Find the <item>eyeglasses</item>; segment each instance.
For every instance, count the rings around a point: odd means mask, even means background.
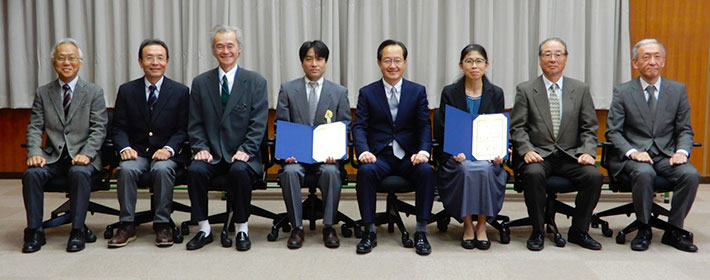
[[[149,55],[142,59],[149,62],[155,62],[153,61],[162,62],[166,61],[166,59],[163,55],[156,56]]]
[[[404,60],[400,58],[390,59],[389,58],[387,59],[382,60],[382,63],[388,66],[393,64],[399,66],[403,64],[404,62]]]
[[[542,53],[541,57],[546,60],[550,60],[553,56],[556,60],[559,60],[566,56],[565,54],[560,52],[561,53],[554,53],[548,52],[543,54]]]
[[[463,61],[464,65],[465,64],[472,67],[472,66],[477,65],[475,66],[481,67],[485,65],[487,61],[487,60],[481,58],[475,59],[468,58]]]
[[[61,56],[53,58],[57,62],[58,62],[62,63],[68,61],[71,63],[73,63],[81,60],[81,58],[73,56],[67,57]]]

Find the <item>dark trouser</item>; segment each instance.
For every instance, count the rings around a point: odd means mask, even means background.
[[[580,165],[577,160],[561,153],[557,153],[545,158],[543,162],[527,164],[523,164],[521,168],[524,185],[524,197],[530,219],[531,217],[533,230],[537,232],[544,232],[544,217],[546,201],[547,186],[546,179],[553,175],[568,178],[579,189],[575,201],[575,211],[571,225],[582,232],[587,232],[593,211],[598,202],[600,195],[603,176],[597,168],[593,165]]]
[[[26,170],[23,176],[23,195],[26,211],[28,228],[35,229],[41,228],[42,224],[43,212],[44,187],[49,180],[56,177],[66,175],[67,177],[67,189],[70,200],[70,209],[72,217],[72,229],[83,229],[89,203],[91,188],[91,177],[93,173],[97,171],[92,165],[72,165],[70,157],[65,157],[57,162],[40,167],[31,167]]]
[[[311,176],[318,176],[318,186],[321,190],[323,203],[323,223],[327,226],[333,226],[337,221],[338,205],[339,203],[342,185],[342,181],[340,175],[340,167],[339,163],[331,164],[308,164],[297,163],[282,165],[282,171],[279,175],[281,187],[290,221],[296,227],[302,227],[302,216],[303,208],[301,200],[302,198],[301,188],[303,185],[306,175]]]
[[[638,221],[645,224],[649,223],[653,202],[654,191],[653,184],[656,175],[663,176],[674,185],[670,214],[667,221],[671,224],[682,228],[685,218],[690,210],[695,198],[699,183],[699,175],[697,170],[690,162],[680,165],[670,167],[669,158],[663,155],[652,157],[654,164],[642,163],[630,160],[625,165],[623,171],[631,176],[632,195],[635,213]]]
[[[155,210],[154,223],[169,223],[172,204],[175,178],[178,165],[173,159],[161,160],[152,160],[142,157],[136,158],[138,159],[121,161],[118,173],[118,188],[117,190],[120,207],[120,222],[133,222],[135,217],[135,212],[137,197],[138,182],[141,176],[146,172],[150,172],[153,194],[152,208]]]
[[[428,163],[413,165],[410,160],[412,154],[407,154],[400,160],[393,155],[390,147],[378,153],[376,163],[362,164],[357,173],[357,182],[356,189],[360,213],[364,224],[371,224],[375,222],[376,199],[376,187],[384,178],[390,175],[395,175],[402,176],[415,185],[415,202],[417,222],[428,222],[430,218],[434,197],[434,187],[435,175],[432,166]]]
[[[211,179],[219,175],[227,173],[228,181],[230,185],[227,191],[231,193],[232,205],[234,212],[236,223],[242,223],[247,222],[250,214],[251,200],[252,182],[255,172],[250,168],[246,162],[238,161],[231,163],[220,162],[220,163],[213,165],[203,161],[193,161],[188,168],[188,191],[191,203],[191,207],[192,213],[191,220],[197,222],[207,220],[208,215],[208,202],[207,193],[209,189]]]

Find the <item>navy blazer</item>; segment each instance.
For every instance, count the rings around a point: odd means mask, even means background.
[[[465,90],[465,78],[458,79],[458,81],[443,88],[439,107],[434,116],[434,122],[435,128],[434,133],[435,137],[440,145],[436,151],[436,158],[438,162],[445,162],[451,155],[443,152],[443,148],[445,127],[445,106],[449,105],[461,110],[468,112]],[[504,112],[504,94],[501,88],[491,83],[487,79],[483,79],[483,84],[480,107],[477,114],[491,114]]]
[[[119,88],[111,127],[112,135],[117,151],[130,147],[137,151],[138,155],[150,159],[155,151],[166,146],[171,147],[177,156],[180,151],[181,144],[187,140],[187,129],[189,98],[189,89],[184,85],[165,77],[159,91],[158,99],[152,114],[147,104],[144,77],[122,84]],[[173,157],[177,162],[185,162],[181,157]]]
[[[431,123],[429,115],[428,101],[425,86],[403,79],[397,115],[394,121],[392,118],[382,79],[360,88],[355,121],[352,129],[357,157],[363,152],[368,151],[376,155],[386,147],[393,140],[397,141],[407,154],[414,154],[422,150],[430,153],[432,144],[431,135]]]

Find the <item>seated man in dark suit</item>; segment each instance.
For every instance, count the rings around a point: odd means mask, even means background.
[[[599,199],[603,175],[595,166],[598,121],[588,85],[580,81],[562,76],[568,54],[565,42],[555,37],[544,40],[539,46],[539,60],[543,75],[518,85],[510,122],[511,139],[516,152],[524,161],[515,163],[523,178],[525,202],[532,222],[533,231],[527,242],[528,249],[535,251],[542,250],[544,245],[544,217],[546,197],[547,177],[554,175],[568,178],[579,188],[575,202],[576,212],[567,236],[570,242],[592,250],[601,250],[601,245],[588,234],[591,215]]]
[[[54,177],[66,175],[68,179],[68,190],[71,206],[72,228],[66,250],[71,253],[84,250],[86,241],[85,222],[91,190],[91,175],[102,168],[100,154],[100,150],[106,135],[107,115],[103,91],[101,87],[78,77],[79,70],[82,65],[83,56],[77,42],[72,39],[63,39],[53,47],[52,57],[54,68],[58,75],[57,79],[37,89],[34,100],[26,136],[28,155],[27,163],[28,168],[23,177],[23,195],[27,216],[28,226],[25,230],[22,252],[29,253],[39,251],[46,241],[42,226],[44,187],[46,183]],[[46,146],[42,147],[43,133],[47,135]]]
[[[350,122],[351,114],[346,87],[327,81],[323,76],[326,69],[329,52],[328,47],[320,40],[303,42],[299,52],[305,76],[282,84],[279,94],[276,119],[309,125],[321,125],[331,118],[333,122],[342,121]],[[304,234],[302,220],[301,187],[306,174],[318,174],[319,178],[318,185],[322,193],[324,207],[323,212],[323,239],[326,247],[333,248],[339,247],[339,240],[335,230],[332,226],[336,223],[342,183],[340,172],[341,163],[329,157],[323,164],[310,164],[298,163],[294,157],[288,157],[284,162],[280,176],[280,183],[291,223],[294,227],[287,242],[287,247],[293,249],[301,248],[304,240]]]
[[[426,226],[429,220],[434,197],[434,171],[428,162],[432,145],[431,134],[431,124],[425,86],[401,78],[406,67],[407,49],[402,42],[387,40],[380,44],[377,53],[378,64],[384,77],[360,89],[353,131],[356,152],[361,165],[357,174],[357,195],[360,212],[365,228],[362,240],[358,243],[356,252],[361,254],[370,252],[377,243],[375,221],[376,187],[382,179],[389,175],[402,175],[414,184],[416,189],[416,211],[417,225],[414,237],[416,252],[421,255],[427,255],[432,251],[426,236]]]
[[[199,249],[213,240],[207,214],[208,206],[207,194],[210,180],[219,174],[228,174],[232,187],[234,215],[236,224],[236,249],[240,251],[249,250],[251,246],[247,222],[250,214],[252,183],[253,177],[262,172],[262,161],[260,147],[265,135],[268,110],[266,80],[258,73],[239,67],[237,60],[241,52],[242,36],[241,30],[235,27],[220,25],[213,29],[213,54],[219,62],[218,67],[200,74],[192,82],[188,123],[188,135],[194,155],[193,160],[188,168],[188,190],[191,203],[192,221],[198,222],[200,230],[186,245],[188,250]]]
[[[176,170],[180,165],[184,165],[186,160],[178,155],[181,145],[187,138],[187,125],[189,89],[184,85],[164,76],[169,60],[169,53],[167,45],[162,40],[148,39],[142,42],[139,48],[138,63],[145,73],[144,77],[125,83],[119,87],[112,125],[112,137],[122,160],[118,172],[118,198],[120,205],[120,225],[115,236],[107,242],[109,248],[122,247],[136,238],[136,230],[134,223],[138,181],[143,173],[150,171],[154,196],[152,207],[155,211],[153,226],[156,234],[155,244],[160,247],[167,247],[173,244],[172,232],[169,225]]]
[[[699,175],[697,170],[688,160],[693,140],[693,133],[690,122],[690,107],[685,85],[681,83],[661,77],[660,72],[664,68],[666,55],[663,45],[654,39],[643,39],[633,47],[632,66],[640,72],[640,77],[616,86],[607,120],[606,138],[614,144],[614,153],[608,160],[611,174],[615,176],[623,172],[631,176],[633,204],[637,220],[640,224],[637,235],[631,242],[631,249],[641,251],[648,249],[652,236],[649,222],[653,203],[655,175],[665,176],[674,186],[669,223],[678,228],[671,228],[665,231],[661,241],[682,251],[696,252],[697,248],[691,241],[681,235],[678,229],[683,227],[684,220],[690,210],[695,198],[699,182]]]

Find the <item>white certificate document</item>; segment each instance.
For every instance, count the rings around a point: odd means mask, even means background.
[[[324,162],[329,157],[336,159],[342,159],[347,153],[347,125],[342,122],[337,122],[333,123],[320,125],[313,130],[313,159],[318,162]]]
[[[508,140],[507,142],[508,126],[508,120],[504,114],[485,114],[484,115],[480,115],[473,121],[472,138],[472,156],[478,160],[492,160],[498,157],[502,158],[507,154]]]

